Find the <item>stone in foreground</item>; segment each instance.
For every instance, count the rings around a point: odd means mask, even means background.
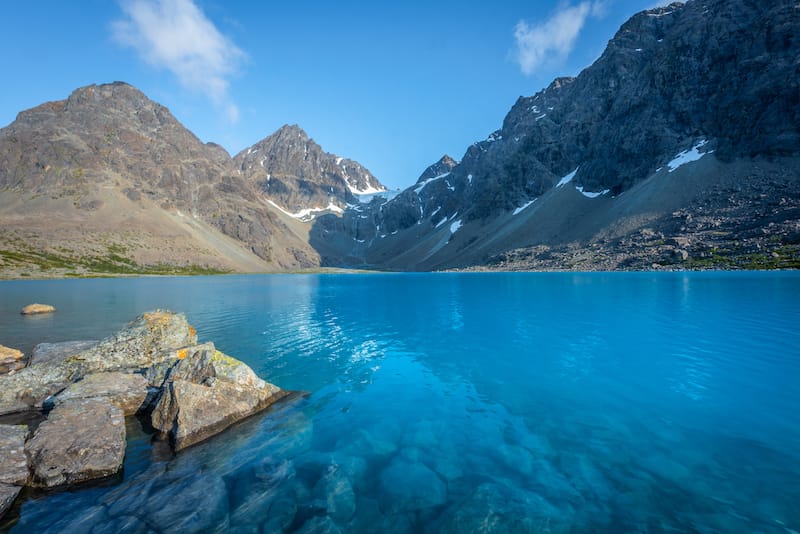
[[[0,518],[2,518],[11,506],[22,488],[17,486],[0,483]]]
[[[56,311],[55,307],[51,305],[35,303],[24,306],[20,313],[24,315],[31,315],[52,313]]]
[[[19,350],[0,345],[0,374],[3,374],[19,370],[25,367],[24,354]]]
[[[168,436],[176,451],[190,446],[211,437],[238,421],[263,410],[289,393],[262,380],[245,364],[214,349],[212,343],[187,349],[187,357],[181,360],[171,369],[152,414],[152,423],[155,428]]]
[[[123,410],[102,400],[90,399],[86,400],[75,400],[56,406],[49,415],[47,421],[42,422],[25,446],[25,451],[31,463],[32,471],[31,485],[39,487],[50,487],[76,483],[115,474],[121,469],[125,453],[126,437]]]
[[[134,415],[144,407],[148,392],[148,385],[146,380],[142,375],[119,372],[107,372],[88,375],[83,379],[71,385],[53,398],[53,404],[58,405],[77,399],[93,399],[106,401],[121,409],[125,415]]]
[[[24,425],[0,425],[0,483],[23,486],[27,483],[29,475],[27,459],[25,453],[25,440],[28,434],[28,428]]]

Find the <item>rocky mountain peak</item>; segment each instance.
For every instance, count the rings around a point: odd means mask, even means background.
[[[310,210],[319,210],[332,206],[340,209],[356,201],[355,195],[387,190],[369,171],[358,163],[326,152],[297,125],[284,125],[274,133],[236,155],[233,167],[236,173],[256,183],[268,198],[289,213],[306,213]]]
[[[450,172],[458,163],[458,162],[448,155],[446,153],[440,160],[426,168],[417,181],[418,184],[429,180],[438,176],[440,176]]]
[[[572,214],[566,209],[554,208],[539,219],[539,225],[522,230],[523,214],[546,213],[545,198],[559,198],[558,202],[595,202],[594,206],[615,206],[614,200],[643,187],[654,175],[669,174],[683,161],[693,161],[713,153],[712,160],[727,164],[757,158],[800,157],[800,41],[797,37],[797,0],[758,2],[751,0],[691,0],[641,12],[623,24],[598,60],[575,77],[558,78],[533,96],[519,98],[503,121],[502,128],[468,147],[460,163],[446,168],[431,165],[416,184],[390,200],[363,208],[351,220],[346,212],[343,225],[320,226],[329,244],[333,233],[344,230],[354,241],[369,244],[360,254],[365,264],[405,266],[416,261],[425,266],[453,265],[510,243],[557,242],[579,234],[573,230],[585,221],[587,228],[609,214],[587,218],[588,206],[576,203]],[[640,203],[668,204],[649,197]],[[334,249],[330,257],[348,257]],[[569,224],[560,226],[563,217],[572,217]],[[470,236],[469,227],[482,229]]]

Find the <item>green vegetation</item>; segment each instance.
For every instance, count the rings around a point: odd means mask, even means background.
[[[74,256],[61,247],[58,254],[34,249],[24,244],[20,239],[7,239],[6,248],[10,245],[14,250],[0,248],[0,267],[5,266],[23,267],[32,271],[48,272],[54,270],[64,270],[63,277],[91,277],[107,275],[200,275],[223,274],[230,272],[199,265],[175,265],[163,263],[151,264],[138,264],[133,260],[120,254],[126,251],[125,247],[117,244],[107,245],[107,255]],[[30,276],[31,273],[21,273],[20,276]]]
[[[687,269],[734,269],[755,270],[800,269],[800,245],[785,245],[766,252],[741,252],[733,250],[712,249],[707,257],[693,257],[688,260],[685,265]]]

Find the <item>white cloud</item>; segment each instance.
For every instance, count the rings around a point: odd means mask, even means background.
[[[234,122],[238,119],[239,110],[229,97],[229,79],[234,74],[245,54],[221,33],[192,0],[123,0],[121,4],[125,17],[111,24],[114,38],[124,45],[134,48],[146,62],[158,68],[164,68],[173,73],[185,88],[205,94]]]
[[[576,40],[588,17],[600,18],[605,14],[607,6],[607,0],[596,0],[592,1],[584,1],[574,6],[565,4],[547,20],[538,24],[530,25],[522,19],[515,27],[514,34],[516,45],[516,60],[519,64],[523,73],[529,75],[542,65],[563,61],[573,49]]]

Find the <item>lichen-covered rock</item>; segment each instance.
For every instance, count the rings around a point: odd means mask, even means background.
[[[198,345],[182,347],[169,352],[161,361],[149,367],[144,371],[144,375],[149,385],[158,388],[162,387],[168,378],[175,378],[189,380],[200,384],[209,374],[201,376],[202,373],[211,373],[211,369],[204,369],[206,359],[201,359],[203,354],[213,354],[215,348],[213,343],[208,342]],[[181,363],[187,360],[191,363],[185,365]]]
[[[24,425],[0,425],[0,483],[22,486],[26,484],[29,477],[28,464],[24,449],[25,441],[28,434],[28,428]]]
[[[94,399],[103,400],[116,406],[122,410],[125,415],[134,415],[142,409],[148,396],[148,385],[146,379],[140,374],[131,374],[118,371],[92,374],[71,385],[52,399],[55,406],[76,399]]]
[[[25,451],[30,461],[32,473],[32,486],[51,487],[104,477],[117,473],[122,467],[126,445],[126,435],[123,411],[101,399],[73,400],[57,406],[50,413],[47,420],[41,423],[25,446]]]
[[[43,314],[52,313],[56,311],[55,307],[51,305],[35,303],[24,306],[20,313],[24,315],[28,315]]]
[[[232,424],[264,409],[288,393],[262,380],[245,364],[214,349],[211,343],[188,351],[186,358],[179,360],[169,372],[151,418],[154,428],[169,436],[175,449],[179,450],[204,440],[220,432]]]
[[[2,518],[11,507],[22,488],[18,486],[0,483],[0,518]]]
[[[46,363],[50,364],[59,363],[66,359],[86,350],[100,342],[96,340],[82,340],[80,341],[71,341],[55,343],[40,343],[34,347],[30,362],[31,365]]]
[[[110,371],[139,371],[167,359],[174,358],[175,349],[196,344],[196,330],[188,324],[184,315],[160,310],[142,314],[120,331],[87,348],[64,357],[58,356],[50,365],[38,364],[29,366],[12,375],[0,375],[0,415],[10,413],[40,408],[46,399],[89,374]]]
[[[96,345],[65,361],[67,363],[77,366],[83,373],[146,368],[168,357],[170,352],[178,348],[196,344],[197,340],[196,330],[188,324],[185,315],[162,310],[158,310],[142,314],[120,331],[103,340]]]
[[[16,371],[25,367],[24,354],[19,350],[0,345],[0,374],[3,374]]]

